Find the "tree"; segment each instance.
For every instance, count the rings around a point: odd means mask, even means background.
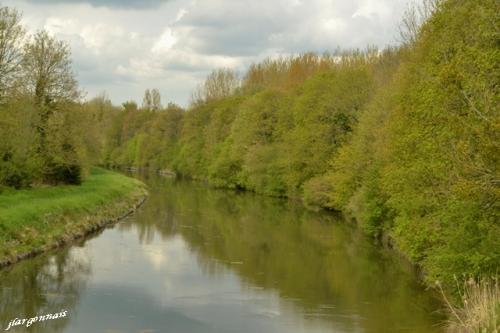
[[[123,103],[122,104],[123,109],[128,112],[134,112],[138,110],[138,106],[136,102],[131,100],[132,101],[127,101]]]
[[[36,105],[46,107],[53,107],[56,103],[75,101],[80,97],[77,82],[71,68],[70,49],[68,44],[62,41],[59,41],[49,35],[46,31],[43,30],[36,33],[31,40],[25,45],[22,63],[22,84],[27,94],[33,97]]]
[[[71,68],[70,50],[68,44],[51,37],[45,30],[37,32],[25,45],[22,60],[20,83],[21,91],[32,100],[39,118],[35,124],[38,135],[37,154],[42,159],[42,181],[50,183],[70,183],[77,184],[81,181],[83,169],[82,151],[80,146],[80,142],[73,134],[78,125],[75,121],[75,114],[71,115],[75,110],[74,104],[80,97],[77,83]]]
[[[151,110],[153,105],[152,97],[151,92],[149,89],[146,89],[144,95],[142,104],[142,108],[146,110]]]
[[[160,93],[158,89],[152,89],[151,92],[151,108],[153,111],[157,111],[161,110],[162,106],[161,105],[161,97]]]
[[[20,64],[22,59],[22,49],[21,44],[25,35],[25,31],[20,24],[21,16],[17,10],[6,7],[0,7],[0,101],[5,98],[7,91],[13,88],[16,78],[19,73]]]
[[[399,27],[399,31],[400,39],[403,45],[412,45],[416,42],[423,25],[436,11],[440,5],[444,0],[424,0],[421,4],[411,3],[407,8],[404,13],[402,20]]]
[[[222,69],[214,70],[207,78],[204,83],[197,88],[193,93],[191,97],[191,104],[197,105],[231,96],[240,85],[240,81],[236,72],[230,69],[224,68]]]

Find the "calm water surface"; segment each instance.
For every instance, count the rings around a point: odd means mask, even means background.
[[[77,332],[81,333],[104,332],[170,332],[174,333],[275,332],[424,332],[440,332],[439,304],[434,296],[419,286],[411,269],[393,254],[370,243],[353,228],[332,214],[310,212],[298,205],[285,201],[251,194],[211,189],[197,183],[158,178],[149,178],[150,197],[137,214],[120,223],[70,247],[31,259],[0,271],[0,331],[6,330],[9,320],[68,310],[67,318],[10,329],[9,332]]]

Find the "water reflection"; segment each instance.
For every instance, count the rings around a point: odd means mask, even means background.
[[[53,255],[46,255],[37,257],[14,266],[0,271],[0,326],[2,330],[6,329],[10,321],[16,318],[31,318],[39,315],[54,314],[64,310],[72,310],[78,302],[81,293],[85,288],[86,281],[91,273],[90,264],[81,248],[77,245],[70,251],[61,251]],[[46,321],[42,324],[33,325],[28,328],[20,326],[9,330],[23,332],[63,332],[69,322],[65,319]]]
[[[438,332],[440,317],[435,313],[437,302],[417,284],[410,268],[393,255],[371,245],[358,232],[330,214],[309,212],[291,203],[249,194],[210,189],[200,184],[155,178],[149,180],[151,196],[143,207],[135,216],[82,245],[24,262],[0,273],[0,326],[16,317],[29,317],[40,312],[58,312],[62,307],[69,311],[69,319],[50,322],[54,326],[34,325],[31,332],[300,332]]]

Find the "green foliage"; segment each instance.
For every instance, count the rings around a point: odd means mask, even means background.
[[[285,195],[286,188],[282,180],[283,169],[279,146],[282,134],[283,123],[286,118],[285,112],[290,106],[289,98],[282,92],[270,90],[265,90],[248,98],[240,107],[240,111],[232,126],[229,157],[239,165],[236,176],[238,186],[259,192],[274,195]]]
[[[296,101],[293,111],[293,129],[288,132],[285,137],[289,170],[287,177],[287,182],[291,193],[297,192],[304,183],[310,179],[324,174],[328,169],[328,162],[336,151],[344,142],[357,118],[357,114],[369,98],[372,88],[371,78],[365,68],[352,68],[345,66],[332,71],[316,76],[309,80],[301,87],[300,94]]]
[[[91,119],[80,106],[68,104],[60,109],[52,109],[50,117],[46,121],[42,121],[39,107],[27,100],[12,100],[0,107],[2,118],[0,122],[0,184],[17,188],[27,187],[33,184],[42,183],[53,184],[64,183],[79,184],[87,172],[90,162],[89,156],[94,148],[91,138],[92,132],[89,128]],[[43,135],[41,135],[39,128],[43,128]]]
[[[105,127],[102,131],[105,135],[102,151],[102,164],[109,166],[123,166],[145,168],[151,168],[155,170],[166,169],[172,169],[174,165],[174,158],[177,154],[177,141],[180,134],[183,112],[178,106],[171,104],[165,109],[157,111],[143,109],[139,110],[133,104],[127,103],[123,109],[112,108],[108,109],[110,120],[104,123]]]
[[[447,1],[425,26],[409,62],[402,67],[398,81],[401,85],[395,112],[391,113],[388,126],[390,142],[388,157],[385,163],[381,185],[390,196],[388,205],[399,213],[394,223],[402,250],[423,263],[431,277],[450,281],[457,272],[476,275],[482,272],[495,274],[500,262],[500,229],[498,225],[498,200],[500,192],[496,182],[499,151],[498,125],[500,121],[498,109],[500,67],[497,60],[500,55],[498,44],[500,34],[491,27],[492,22],[498,21],[498,3],[494,1]]]
[[[40,162],[33,148],[36,143],[36,136],[33,132],[33,125],[36,121],[36,114],[33,107],[24,103],[11,103],[0,106],[0,185],[8,186],[18,188],[29,186],[37,174],[40,169]]]

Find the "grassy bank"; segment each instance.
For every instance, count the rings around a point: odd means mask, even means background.
[[[44,187],[20,190],[6,190],[0,193],[0,266],[17,261],[25,257],[65,243],[100,227],[106,223],[114,220],[132,210],[146,195],[145,185],[139,181],[111,171],[95,168],[87,179],[79,186],[66,186]]]

